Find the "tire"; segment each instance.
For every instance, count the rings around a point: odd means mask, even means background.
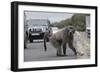
[[[33,39],[29,39],[30,43],[33,43]]]
[[[25,41],[24,42],[24,49],[28,48],[27,47]]]
[[[29,36],[29,42],[32,43],[33,43],[33,40],[31,34]]]
[[[29,39],[30,43],[33,43],[33,39],[31,38]]]

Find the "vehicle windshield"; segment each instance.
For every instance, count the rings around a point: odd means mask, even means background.
[[[33,26],[47,26],[47,24],[33,24],[29,25],[30,27]]]
[[[32,19],[28,21],[28,22],[29,27],[36,26],[48,26],[48,24],[49,24],[47,20],[44,20],[40,19],[42,20]]]

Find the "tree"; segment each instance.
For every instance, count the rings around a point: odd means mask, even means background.
[[[77,31],[85,31],[86,29],[86,16],[90,14],[74,14],[71,18],[63,20],[59,22],[56,22],[52,24],[51,25],[55,27],[62,28],[67,26],[72,25],[75,27]]]
[[[83,14],[74,14],[71,19],[72,19],[72,23],[78,31],[85,31],[86,29],[86,21],[85,16],[87,15]]]

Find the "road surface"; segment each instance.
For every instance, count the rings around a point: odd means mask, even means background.
[[[25,49],[24,52],[24,60],[25,62],[38,61],[46,61],[50,60],[48,61],[53,60],[69,60],[74,59],[78,59],[82,58],[80,59],[87,58],[89,57],[85,56],[78,56],[76,57],[71,49],[67,48],[66,53],[67,55],[66,56],[62,56],[60,57],[56,56],[56,50],[48,41],[47,45],[47,49],[48,48],[46,52],[44,50],[43,44],[43,40],[37,40],[32,43],[28,43],[27,47],[29,47]]]

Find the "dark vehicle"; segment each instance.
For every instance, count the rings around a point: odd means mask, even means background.
[[[90,30],[91,32],[90,27],[90,15],[87,15],[86,18],[86,27],[87,37],[90,38],[90,33],[91,35]]]
[[[44,33],[49,31],[50,32],[51,32],[50,23],[50,21],[46,19],[32,19],[28,20],[28,31],[29,39],[30,43],[34,42],[32,41],[38,39],[43,39],[44,35]]]
[[[27,48],[28,38],[28,26],[29,25],[25,24],[24,29],[24,48]]]
[[[90,28],[88,28],[86,29],[87,35],[87,37],[90,38]]]

